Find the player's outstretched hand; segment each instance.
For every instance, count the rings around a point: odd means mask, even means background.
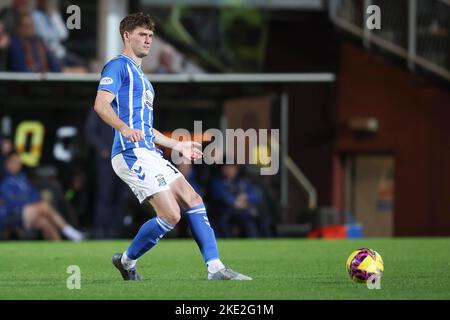
[[[198,142],[192,141],[182,141],[184,142],[179,142],[175,147],[174,149],[182,154],[186,159],[191,160],[196,160],[202,157],[203,153],[200,149],[202,145]]]
[[[137,142],[143,139],[144,139],[144,135],[142,131],[134,129],[132,129],[128,127],[122,129],[121,134],[133,142]]]

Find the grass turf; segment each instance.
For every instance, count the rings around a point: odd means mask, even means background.
[[[143,257],[137,265],[145,280],[141,282],[124,282],[111,263],[111,254],[125,250],[129,241],[89,241],[80,243],[60,242],[0,242],[0,299],[221,299],[414,299],[450,299],[450,256],[450,239],[443,238],[425,239],[411,238],[405,239],[318,240],[291,239],[257,240],[220,240],[219,245],[222,260],[233,269],[253,277],[254,281],[206,281],[205,267],[194,241],[165,239]],[[364,285],[353,283],[345,272],[345,262],[350,252],[361,247],[370,247],[379,252],[384,259],[385,269],[380,290],[370,290]],[[68,265],[78,265],[81,270],[81,290],[68,290],[65,283],[70,275],[66,272]]]

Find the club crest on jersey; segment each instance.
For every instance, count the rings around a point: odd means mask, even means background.
[[[154,95],[152,91],[150,90],[146,90],[144,94],[144,99],[145,103],[149,108],[153,109],[153,105]]]
[[[100,80],[100,84],[103,85],[109,85],[113,83],[113,79],[109,77],[104,77]]]
[[[166,184],[165,180],[162,174],[159,174],[154,177],[156,178],[159,185],[159,187],[165,186]]]

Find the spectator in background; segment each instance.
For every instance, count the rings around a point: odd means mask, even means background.
[[[68,224],[62,216],[51,206],[46,202],[41,200],[39,194],[22,171],[22,164],[19,154],[12,150],[5,158],[5,177],[0,183],[0,197],[3,203],[3,220],[1,223],[3,230],[13,228],[18,228],[24,230],[36,230],[41,231],[45,240],[61,240],[61,233],[67,238],[74,241],[79,241],[84,238],[83,234]]]
[[[3,178],[4,174],[4,160],[5,156],[13,150],[13,143],[11,139],[9,137],[5,136],[4,137],[0,137],[0,180]]]
[[[27,14],[31,13],[30,4],[28,0],[13,0],[12,6],[3,8],[0,12],[0,19],[4,22],[7,33],[11,35],[15,33],[18,24],[21,16]]]
[[[1,151],[3,155],[4,156],[9,153],[14,149],[14,145],[12,140],[11,137],[7,136],[4,136],[1,141]]]
[[[6,71],[8,67],[8,50],[10,43],[10,37],[6,30],[4,23],[0,20],[0,71]]]
[[[34,23],[37,36],[41,38],[50,51],[52,51],[56,57],[62,61],[65,55],[66,51],[65,47],[60,43],[68,38],[69,33],[61,16],[57,11],[53,3],[47,0],[37,0],[36,4],[36,8],[32,13]]]
[[[262,200],[258,207],[259,211],[259,215],[256,222],[258,226],[259,232],[261,237],[269,238],[274,236],[275,230],[274,226],[273,221],[276,221],[279,210],[277,198],[274,194],[270,184],[272,176],[263,176],[259,175],[260,166],[258,166],[256,170],[258,170],[258,174],[248,175],[250,181],[254,187],[259,191],[262,196]]]
[[[249,180],[239,174],[239,167],[234,164],[224,164],[221,169],[221,174],[213,178],[211,185],[211,198],[215,203],[214,207],[218,210],[217,224],[219,236],[224,237],[229,237],[233,234],[231,226],[235,225],[242,229],[247,237],[259,237],[260,233],[258,229],[258,225],[259,213],[258,206],[262,201],[262,195],[253,185]]]
[[[62,43],[64,41],[68,38],[69,32],[65,24],[61,15],[57,9],[58,5],[58,1],[54,0],[37,0],[36,8],[32,13],[34,23],[37,36],[39,36],[47,47],[57,58],[64,67],[80,67],[84,68],[82,59],[73,53],[68,51]],[[79,70],[83,72],[87,70]]]
[[[102,121],[92,108],[86,121],[85,134],[88,143],[95,148],[96,180],[96,196],[94,226],[95,226],[95,237],[102,239],[119,237],[122,230],[125,207],[126,200],[129,194],[129,189],[125,183],[121,181],[119,177],[113,171],[110,158],[110,147],[113,141],[113,132],[112,128]]]
[[[170,46],[166,44],[164,44],[161,49],[159,53],[158,60],[158,65],[157,67],[154,71],[154,73],[159,74],[168,74],[175,73],[174,66],[174,49]]]
[[[182,163],[177,166],[177,167],[182,174],[189,183],[200,196],[203,197],[205,192],[204,191],[203,187],[198,183],[197,178],[197,174],[193,167],[194,166],[190,163]]]
[[[153,35],[152,48],[153,55],[151,55],[142,61],[142,69],[145,74],[150,73],[163,74],[186,73],[192,74],[195,73],[205,73],[206,71],[184,54],[176,49],[176,48],[156,35]]]
[[[20,17],[18,24],[16,33],[12,38],[9,52],[10,66],[12,71],[23,72],[61,72],[61,67],[59,62],[52,52],[48,49],[35,33],[34,23],[31,14],[25,14]]]

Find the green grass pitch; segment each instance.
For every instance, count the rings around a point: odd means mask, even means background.
[[[89,241],[80,243],[62,242],[0,242],[1,259],[0,268],[0,299],[167,299],[171,300],[184,299],[238,299],[391,299],[450,299],[450,238],[402,238],[398,239],[323,240],[289,239],[257,240],[220,240],[219,244],[222,260],[233,269],[253,277],[254,281],[206,281],[206,270],[195,242],[188,239],[184,240],[164,239],[137,263],[141,274],[145,279],[141,282],[124,282],[111,263],[112,254],[126,249],[129,241]],[[369,247],[379,252],[384,259],[385,269],[380,290],[370,290],[364,285],[353,283],[345,272],[345,262],[350,252],[361,247]],[[71,275],[66,272],[69,265],[79,265],[81,272],[81,289],[69,290],[66,286],[67,278]]]

